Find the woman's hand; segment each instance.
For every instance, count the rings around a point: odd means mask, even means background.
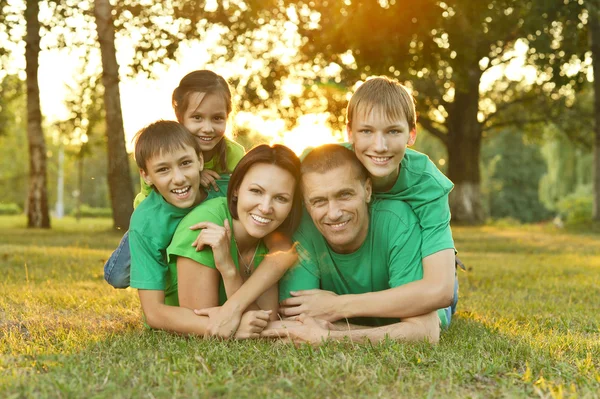
[[[207,316],[209,319],[209,323],[206,334],[208,336],[214,336],[227,339],[234,335],[240,325],[242,314],[241,312],[232,312],[226,309],[225,306],[219,306],[217,307],[207,308],[198,310],[198,309],[193,310],[195,314],[201,316]]]
[[[198,237],[192,244],[197,251],[201,250],[206,246],[211,246],[216,267],[224,278],[234,273],[238,273],[230,253],[231,230],[228,219],[225,219],[223,227],[211,222],[202,222],[190,227],[194,229],[202,229]]]
[[[207,189],[211,189],[211,186],[215,191],[219,191],[219,188],[216,182],[216,180],[220,178],[220,177],[219,173],[209,169],[204,169],[204,170],[200,172],[200,184]]]
[[[244,313],[241,319],[239,327],[234,336],[235,339],[259,338],[261,333],[268,324],[272,310],[252,310]]]

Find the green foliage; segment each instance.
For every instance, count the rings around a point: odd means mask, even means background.
[[[578,190],[559,201],[557,205],[557,209],[561,217],[569,224],[578,224],[590,222],[592,219],[592,213],[593,201],[592,188],[591,184],[586,186],[581,186]]]
[[[489,215],[494,219],[503,218],[513,218],[525,223],[536,222],[550,218],[551,214],[539,200],[538,188],[541,177],[546,173],[546,164],[537,145],[525,142],[523,133],[516,131],[504,131],[485,143],[482,153],[482,159],[487,176],[485,180],[486,185],[484,189],[487,199]]]
[[[82,204],[79,210],[79,217],[94,218],[101,218],[112,217],[112,212],[111,208],[97,208],[91,207],[86,204]],[[70,216],[77,217],[77,209],[73,209],[70,213]]]
[[[234,398],[320,398],[525,397],[596,397],[600,389],[600,315],[589,308],[597,299],[600,277],[596,271],[600,261],[600,237],[567,234],[542,226],[455,228],[453,232],[463,260],[472,270],[460,274],[461,294],[457,316],[437,347],[422,343],[406,344],[389,341],[379,344],[328,343],[318,348],[261,341],[244,342],[205,340],[144,329],[136,290],[114,290],[102,280],[102,264],[122,236],[111,232],[110,219],[54,220],[53,231],[27,230],[24,217],[1,217],[0,254],[3,260],[3,277],[0,281],[0,397],[141,397],[151,395],[158,398],[197,397]]]
[[[0,203],[0,215],[17,215],[22,213],[23,212],[21,208],[15,203]]]

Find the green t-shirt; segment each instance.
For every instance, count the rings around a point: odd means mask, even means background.
[[[454,185],[435,165],[426,155],[411,149],[406,149],[405,155],[401,161],[399,175],[395,184],[388,192],[374,192],[375,199],[385,199],[400,200],[408,203],[418,218],[422,233],[421,257],[423,258],[445,249],[454,249],[454,244],[450,224],[451,215],[448,200],[448,196]],[[301,156],[301,160],[313,149],[308,147]],[[341,143],[344,147],[353,150],[352,143]]]
[[[290,291],[313,289],[317,288],[334,292],[340,295],[349,294],[358,294],[381,291],[422,279],[423,273],[420,250],[421,244],[421,231],[416,216],[407,204],[401,201],[374,201],[370,208],[370,218],[368,235],[359,249],[351,254],[338,254],[333,251],[313,223],[308,213],[304,213],[301,224],[293,239],[299,243],[297,248],[300,258],[298,264],[288,271],[279,283],[280,293],[280,301],[290,297]],[[384,325],[398,322],[398,319],[384,318],[361,318],[352,320],[354,323],[364,325]]]
[[[131,256],[131,279],[130,286],[133,288],[151,290],[165,290],[165,304],[174,306],[178,306],[177,276],[177,270],[168,266],[166,250],[179,223],[193,208],[178,208],[169,203],[157,192],[153,190],[145,201],[136,208],[131,218],[129,234],[129,241]],[[206,201],[222,195],[226,192],[226,186],[223,192],[208,192]]]
[[[163,196],[152,190],[146,200],[135,209],[131,219],[129,234],[129,242],[131,254],[131,279],[130,284],[132,288],[151,290],[165,290],[165,304],[174,306],[178,306],[176,270],[174,275],[169,269],[166,259],[166,249],[169,244],[177,226],[184,216],[190,212],[191,208],[178,208],[165,201]]]
[[[176,270],[177,255],[189,258],[201,264],[211,268],[216,268],[213,253],[210,247],[204,249],[200,251],[196,251],[195,247],[191,246],[192,242],[198,237],[199,231],[193,231],[188,228],[192,225],[204,221],[208,221],[222,226],[225,219],[229,220],[230,226],[233,226],[232,218],[227,206],[227,198],[217,198],[205,202],[197,207],[182,220],[174,234],[173,239],[167,250],[167,254],[170,268]],[[268,251],[262,240],[258,246],[253,266],[257,267]],[[231,256],[236,267],[239,270],[237,251],[237,246],[232,234],[230,245]],[[219,305],[224,304],[227,298],[222,280],[221,279],[219,291]]]
[[[244,147],[236,142],[224,137],[224,139],[226,146],[226,158],[227,170],[217,169],[214,167],[217,162],[218,154],[214,156],[209,160],[205,160],[204,169],[214,170],[221,174],[221,179],[217,180],[216,182],[219,187],[219,190],[226,194],[226,190],[230,175],[233,170],[237,165],[245,153]],[[153,191],[151,186],[146,183],[144,179],[140,175],[140,193],[137,194],[134,200],[134,209]]]

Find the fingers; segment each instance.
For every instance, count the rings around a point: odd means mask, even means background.
[[[215,191],[219,191],[219,188],[215,180],[213,179],[214,180],[210,180],[210,184]]]
[[[228,239],[231,239],[231,230],[230,226],[229,221],[228,219],[225,219],[223,225],[224,228],[226,232]]]
[[[290,297],[292,298],[288,298],[280,302],[281,307],[286,306],[297,306],[303,304],[304,300],[303,298],[299,297]]]
[[[314,295],[323,292],[323,290],[317,289],[310,289],[310,290],[290,291],[290,293],[293,297],[297,297],[305,295]]]
[[[211,312],[212,312],[219,309],[220,307],[218,306],[216,307],[212,307],[200,309],[195,309],[193,310],[196,315],[203,316],[209,316]]]
[[[299,315],[304,312],[304,307],[300,306],[294,306],[292,307],[282,307],[279,309],[279,313],[283,316],[287,317],[291,317]]]

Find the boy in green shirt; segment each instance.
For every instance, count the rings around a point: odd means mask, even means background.
[[[155,188],[148,197],[137,207],[132,216],[130,225],[129,238],[131,253],[131,287],[137,288],[146,321],[149,327],[188,334],[206,335],[210,327],[209,317],[195,315],[192,309],[178,307],[177,278],[176,267],[168,267],[166,251],[179,222],[192,209],[207,198],[207,194],[200,186],[200,172],[204,166],[199,142],[180,123],[168,121],[158,121],[141,130],[136,136],[135,157],[141,175],[147,184]],[[242,317],[236,334],[238,338],[252,336],[253,325],[258,321],[266,323],[270,313],[262,311],[247,311]]]
[[[439,320],[436,311],[431,311],[412,317],[401,316],[402,311],[394,300],[395,291],[400,287],[421,279],[423,275],[421,260],[421,230],[416,217],[408,205],[401,201],[377,201],[370,207],[372,188],[368,173],[352,152],[341,146],[332,144],[320,147],[312,151],[302,162],[302,185],[304,201],[310,218],[305,218],[294,237],[298,242],[299,264],[288,272],[280,282],[280,298],[289,301],[308,298],[319,298],[319,314],[312,318],[305,312],[315,304],[307,302],[297,305],[301,311],[301,321],[297,323],[286,321],[284,327],[275,322],[264,332],[264,336],[288,336],[294,340],[317,343],[326,338],[379,341],[386,336],[394,339],[411,340],[426,339],[436,343],[439,338]],[[336,326],[328,322],[351,317],[353,325],[342,323]],[[303,289],[304,296],[289,297]]]

